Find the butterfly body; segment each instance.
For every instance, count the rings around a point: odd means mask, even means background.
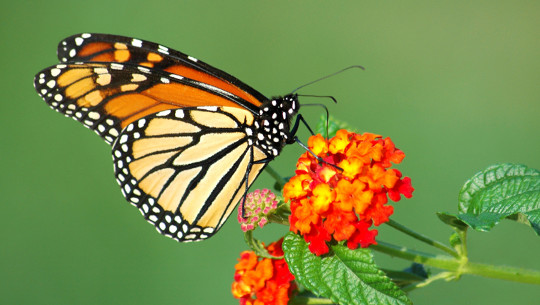
[[[115,176],[125,198],[139,209],[147,221],[153,224],[160,233],[180,241],[193,241],[205,239],[213,235],[223,224],[245,192],[268,163],[277,156],[285,145],[294,142],[291,121],[300,108],[295,94],[269,99],[232,76],[192,57],[157,44],[128,37],[100,34],[82,34],[69,37],[60,43],[57,56],[63,63],[45,69],[36,75],[33,86],[51,108],[80,122],[100,135],[112,148]]]

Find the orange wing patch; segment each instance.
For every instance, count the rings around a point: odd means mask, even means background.
[[[243,108],[232,101],[231,101],[211,93],[191,86],[179,83],[160,83],[162,84],[157,84],[146,90],[141,93],[152,97],[161,102],[182,107],[194,107],[203,105],[206,106],[226,106]]]
[[[101,42],[94,42],[84,45],[77,53],[77,55],[81,57],[85,57],[101,53],[105,51],[109,51],[113,49],[113,45],[111,43]]]
[[[75,116],[88,127],[97,131],[107,142],[112,143],[121,130],[131,123],[151,114],[170,109],[202,106],[221,106],[232,107],[240,111],[243,107],[231,100],[197,87],[197,83],[189,83],[194,81],[187,77],[184,83],[180,82],[183,78],[153,74],[154,71],[138,66],[110,63],[89,62],[85,63],[62,64],[42,71],[36,79],[36,88],[53,108],[69,116]],[[110,45],[92,43],[85,46],[80,52],[87,53],[96,52],[100,54],[106,54]],[[201,72],[191,69],[187,69],[194,77],[198,76],[200,81],[211,81],[225,88],[229,84],[216,78],[209,76],[205,79]],[[98,114],[93,116],[98,123],[108,118],[113,119],[112,124],[99,126],[92,118],[88,119],[86,111],[91,111]],[[162,60],[162,56],[156,53],[149,53],[147,59],[153,61]],[[116,44],[117,51],[129,51],[121,44]],[[112,134],[107,131],[113,129]],[[105,53],[99,53],[103,49]]]
[[[255,98],[239,88],[231,84],[213,76],[208,74],[191,68],[186,66],[180,65],[175,65],[164,69],[166,71],[198,81],[204,83],[208,84],[221,89],[229,92],[247,101],[256,106],[260,106],[262,102]],[[244,107],[237,106],[236,107],[242,108]]]

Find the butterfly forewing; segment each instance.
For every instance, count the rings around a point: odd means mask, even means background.
[[[267,154],[248,143],[249,137],[245,132],[246,124],[253,122],[254,116],[248,111],[231,107],[200,107],[164,111],[138,120],[127,126],[113,147],[113,155],[116,177],[127,200],[138,207],[147,220],[155,225],[159,231],[180,241],[198,240],[208,238],[220,228],[244,193],[246,179],[250,185],[264,167],[265,163],[254,164],[254,162],[268,158]],[[245,173],[249,173],[248,180]]]
[[[227,73],[211,66],[193,57],[159,44],[134,38],[114,35],[86,33],[70,36],[59,43],[57,53],[59,59],[64,62],[82,61],[87,62],[105,62],[130,63],[161,70],[179,75],[208,84],[229,92],[241,98],[243,102],[242,106],[254,111],[266,98],[259,92]]]
[[[242,99],[228,92],[191,79],[157,69],[134,65],[129,63],[92,63],[74,63],[60,64],[41,71],[35,78],[34,84],[39,94],[46,100],[50,107],[62,113],[79,121],[89,128],[95,130],[107,143],[112,144],[122,129],[130,123],[147,115],[168,109],[206,105],[241,107],[238,103]]]

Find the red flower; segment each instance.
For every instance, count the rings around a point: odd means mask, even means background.
[[[279,259],[259,258],[253,251],[243,251],[239,260],[239,263],[234,266],[236,270],[232,287],[232,293],[235,298],[239,299],[240,304],[267,305],[286,305],[296,288],[294,281],[294,277],[290,272],[284,259]],[[265,247],[272,256],[283,256],[282,243],[283,239],[280,240]]]
[[[327,244],[333,239],[337,241],[347,241],[348,248],[367,247],[371,244],[376,244],[375,238],[378,230],[368,230],[373,225],[377,226],[387,221],[393,212],[393,207],[387,205],[388,197],[394,201],[399,201],[402,195],[410,199],[414,190],[408,177],[402,178],[401,172],[395,169],[390,169],[392,163],[396,164],[401,162],[405,155],[401,150],[397,149],[390,139],[369,133],[357,134],[340,129],[332,139],[326,140],[320,135],[311,136],[307,143],[312,152],[326,162],[321,162],[307,151],[298,159],[296,173],[283,188],[284,199],[291,202],[290,230],[303,235],[312,253],[322,255],[329,251]]]

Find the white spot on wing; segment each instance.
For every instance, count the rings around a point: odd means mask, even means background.
[[[94,67],[94,72],[97,74],[104,74],[108,73],[108,72],[107,68],[103,67],[96,67],[95,69]]]
[[[156,114],[156,116],[166,116],[170,114],[171,112],[171,110],[164,110],[166,111],[162,111]]]
[[[174,74],[170,74],[169,76],[177,79],[182,80],[184,77]]]
[[[110,66],[113,69],[118,70],[122,70],[124,66],[121,64],[115,63],[111,63]]]
[[[138,66],[138,70],[144,73],[150,73],[150,69],[147,68],[142,66]]]
[[[160,45],[158,47],[158,52],[164,53],[166,54],[170,54],[168,53],[169,49],[167,47]]]
[[[100,118],[100,114],[97,112],[91,111],[93,112],[89,112],[88,114],[88,118],[89,117],[94,120],[98,120]]]
[[[136,47],[142,47],[142,41],[138,39],[133,39],[131,44]]]
[[[51,68],[51,75],[54,77],[58,76],[61,72],[61,70],[57,68],[53,68],[52,70]]]
[[[218,109],[218,107],[216,106],[202,106],[197,108],[210,111],[217,111]]]
[[[146,80],[147,78],[147,77],[141,74],[135,73],[134,74],[133,72],[131,81],[134,82],[141,82]]]
[[[175,113],[175,117],[180,118],[184,118],[184,111],[180,109],[178,110],[176,110]]]

